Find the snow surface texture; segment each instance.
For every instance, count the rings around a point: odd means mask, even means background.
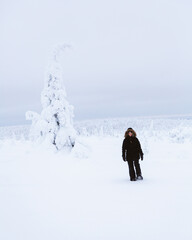
[[[75,123],[79,132],[85,132],[78,135],[75,147],[68,155],[64,151],[56,152],[44,145],[37,144],[25,139],[20,128],[20,137],[1,137],[0,144],[1,157],[0,162],[0,213],[0,239],[11,240],[40,240],[44,239],[49,240],[55,239],[84,240],[128,239],[137,240],[169,240],[192,239],[191,220],[191,209],[192,195],[191,191],[192,181],[191,169],[192,143],[191,131],[192,127],[191,120],[165,119],[158,119],[154,120],[144,119],[136,121],[132,120],[127,120],[131,125],[119,127],[123,120],[112,120],[101,120]],[[129,182],[128,167],[121,158],[121,149],[124,131],[129,127],[133,127],[137,133],[144,151],[144,160],[141,164],[144,180],[135,182]],[[0,133],[8,133],[8,128],[1,128]],[[106,126],[110,126],[106,132]]]
[[[59,53],[64,50],[66,46],[62,45],[54,48],[52,59],[47,69],[46,74],[44,86],[41,96],[41,101],[43,109],[40,115],[37,113],[30,111],[26,113],[26,120],[32,120],[32,125],[30,131],[30,138],[39,142],[43,142],[46,144],[55,146],[58,151],[64,148],[70,148],[74,146],[76,133],[73,127],[73,106],[69,104],[66,98],[66,92],[63,84],[62,73],[61,67],[58,61]]]

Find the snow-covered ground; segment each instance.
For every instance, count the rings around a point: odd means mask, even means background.
[[[69,155],[62,151],[57,153],[41,145],[30,142],[27,138],[27,127],[1,128],[0,156],[0,239],[5,240],[81,240],[114,240],[118,239],[145,240],[192,240],[191,220],[192,210],[191,204],[192,200],[192,176],[191,172],[192,166],[192,119],[161,119],[117,120],[101,120],[76,123],[76,128],[80,134],[78,137],[76,146]],[[144,151],[144,159],[141,163],[144,181],[129,182],[128,165],[121,160],[121,148],[124,130],[129,127],[133,127],[137,133]]]

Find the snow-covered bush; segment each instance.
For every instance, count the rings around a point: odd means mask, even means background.
[[[74,146],[76,133],[73,127],[73,106],[69,104],[66,98],[66,93],[65,88],[63,84],[62,73],[62,69],[57,57],[61,53],[59,52],[65,48],[65,46],[61,46],[56,48],[53,53],[53,57],[50,64],[49,64],[46,72],[44,84],[44,88],[41,94],[41,102],[43,109],[40,115],[36,113],[31,111],[26,112],[26,120],[32,120],[32,124],[30,134],[31,139],[35,140],[44,141],[49,144],[53,144],[59,150],[63,148],[70,148]]]

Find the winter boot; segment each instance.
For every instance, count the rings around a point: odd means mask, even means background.
[[[136,178],[131,178],[130,181],[136,181]]]
[[[137,176],[137,180],[143,180],[143,178],[140,174],[140,176]]]

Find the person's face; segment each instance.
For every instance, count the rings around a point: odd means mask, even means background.
[[[129,130],[128,134],[131,138],[132,135],[132,132],[130,131]]]

